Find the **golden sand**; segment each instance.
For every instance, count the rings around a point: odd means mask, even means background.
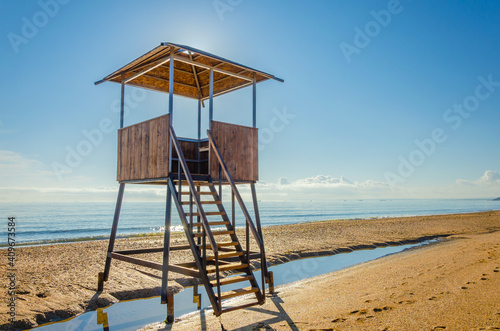
[[[327,303],[320,304],[319,296],[310,293],[327,292],[321,285],[321,278],[305,282],[309,288],[303,292],[300,288],[290,291],[280,289],[277,297],[268,299],[266,305],[257,309],[273,309],[273,302],[282,300],[293,308],[293,302],[300,306],[285,311],[296,319],[285,325],[271,324],[273,328],[290,330],[290,323],[297,323],[294,327],[299,330],[324,329],[349,329],[358,318],[365,324],[383,320],[378,316],[393,316],[391,321],[414,321],[410,312],[417,307],[444,305],[442,300],[420,300],[406,306],[397,302],[413,301],[409,296],[424,293],[430,297],[445,298],[448,291],[451,298],[491,300],[500,290],[498,272],[492,271],[498,264],[498,249],[492,243],[499,242],[497,233],[500,229],[500,211],[467,214],[347,221],[328,221],[263,228],[268,262],[275,264],[306,256],[331,254],[356,249],[422,240],[427,237],[448,236],[469,238],[454,240],[431,248],[395,256],[335,273],[331,277],[339,282],[332,289]],[[113,260],[109,281],[104,284],[104,293],[97,293],[97,273],[103,270],[108,241],[90,241],[65,244],[17,248],[17,276],[18,287],[17,314],[17,327],[28,327],[54,320],[71,317],[87,310],[105,306],[122,299],[142,298],[159,294],[161,280],[157,271]],[[117,240],[115,249],[126,249],[162,246],[162,236],[128,238]],[[478,309],[475,301],[463,301],[459,304],[470,313],[458,312],[464,318],[484,320],[486,315],[497,325],[499,316],[486,309]],[[180,290],[192,281],[172,272],[169,276],[169,285]],[[269,316],[251,317],[241,325],[226,327],[237,328],[262,323],[264,330]],[[188,253],[173,252],[171,258],[172,262],[189,261]],[[1,305],[0,326],[8,328],[6,306]],[[444,252],[440,261],[429,260],[437,253],[428,253],[426,258],[418,257],[435,250]],[[456,283],[469,289],[455,292],[444,284]],[[172,237],[173,244],[186,243],[180,233]],[[478,267],[464,257],[488,261]],[[0,288],[0,297],[7,297],[7,286],[5,281]],[[161,262],[161,254],[150,254],[145,258]],[[498,310],[499,296],[488,305]],[[436,284],[433,293],[427,291],[428,284]],[[475,276],[484,273],[489,282]],[[223,315],[223,321],[230,320],[231,314]],[[405,288],[419,289],[407,294]],[[6,266],[2,264],[0,271],[4,275]],[[456,254],[457,258],[448,258],[447,254]],[[307,325],[301,325],[299,321],[307,321]],[[372,308],[366,300],[375,303]],[[476,291],[489,291],[484,295]],[[281,291],[288,296],[281,297]],[[251,310],[245,310],[245,317]],[[362,313],[351,313],[357,310]]]

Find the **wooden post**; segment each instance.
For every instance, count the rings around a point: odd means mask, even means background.
[[[173,290],[169,290],[168,292],[167,290],[167,313],[166,324],[172,324],[174,321],[174,297]]]
[[[274,293],[274,280],[273,273],[271,270],[268,274],[267,282],[269,285],[268,290],[269,288],[269,293],[272,294]]]
[[[201,293],[198,292],[198,284],[194,284],[193,287],[193,303],[197,303],[197,309],[200,310],[201,310]]]
[[[167,185],[166,204],[165,223],[164,242],[163,253],[162,276],[161,301],[162,304],[168,303],[168,269],[169,261],[170,239],[171,211],[171,205],[172,193],[169,185]],[[169,181],[173,180],[170,177],[168,180]]]

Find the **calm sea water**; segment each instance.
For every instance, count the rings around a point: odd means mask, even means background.
[[[397,200],[338,200],[327,202],[259,202],[259,207],[262,225],[266,226],[335,219],[364,219],[403,216],[429,215],[474,212],[500,209],[500,202],[484,199],[457,199],[415,200],[399,199]],[[0,246],[5,246],[7,239],[7,217],[16,216],[16,244],[46,243],[105,238],[109,237],[115,204],[109,203],[0,203],[0,216],[5,219],[3,228],[0,232],[5,234],[0,237]],[[161,202],[128,202],[124,200],[118,230],[118,236],[127,236],[137,234],[150,234],[163,231],[165,204]],[[182,228],[174,206],[172,213],[172,230],[181,232]],[[237,206],[237,224],[244,225],[242,216]],[[249,211],[253,216],[253,211],[249,202]],[[230,208],[225,208],[230,214]]]

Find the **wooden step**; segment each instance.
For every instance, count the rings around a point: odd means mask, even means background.
[[[219,242],[221,243],[217,243],[217,247],[221,248],[222,247],[237,246],[238,244],[238,242]],[[206,247],[207,249],[211,249],[212,248],[211,244],[207,244]],[[196,246],[201,249],[203,247],[200,245]]]
[[[205,204],[215,204],[220,205],[221,203],[221,201],[203,201],[202,199],[201,203],[202,205]],[[190,203],[190,201],[182,201],[181,204],[184,205],[189,205]],[[193,200],[193,205],[195,205],[194,201]]]
[[[205,212],[205,215],[208,216],[217,216],[217,215],[221,216],[225,214],[224,212]],[[184,214],[189,217],[190,216],[200,216],[200,214],[199,212],[195,212],[191,213],[187,212],[189,213]]]
[[[208,152],[210,147],[208,146],[203,146],[205,147],[200,147],[199,150],[201,152]]]
[[[263,304],[257,301],[258,302],[254,302],[238,306],[229,307],[224,309],[222,309],[221,313],[224,313],[233,311],[247,308],[252,307],[258,305],[260,305]]]
[[[212,186],[212,183],[208,182],[205,182],[193,181],[194,185],[198,187],[199,186]],[[182,182],[181,182],[184,187],[185,184],[187,188],[188,186],[187,187],[188,182],[186,180],[182,180]],[[178,184],[178,180],[174,180],[177,186]]]
[[[209,226],[227,225],[231,223],[228,221],[218,221],[216,222],[208,222]],[[193,227],[202,227],[203,223],[201,222],[196,222],[198,223],[193,223]]]
[[[221,235],[233,234],[236,233],[232,230],[227,230],[223,231],[212,231],[212,233],[214,236]],[[194,237],[202,237],[203,235],[203,233],[196,233],[195,232]]]
[[[247,287],[245,288],[237,289],[221,293],[221,297],[220,295],[221,300],[227,299],[235,297],[249,294],[258,292],[260,288],[256,287]]]
[[[201,192],[195,192],[199,195],[214,195],[218,194],[215,192],[207,191],[203,191]],[[190,193],[190,191],[183,191],[182,190],[181,195],[189,195]]]
[[[227,264],[220,266],[219,267],[219,272],[234,270],[239,270],[248,268],[248,264],[234,263],[230,263],[232,264]],[[210,266],[210,268],[207,268],[207,273],[214,273],[216,272],[216,268],[214,266]]]
[[[244,255],[243,254],[243,252],[231,252],[233,253],[219,254],[218,256],[219,260],[225,259],[228,258],[236,257]],[[215,256],[208,256],[206,259],[210,261],[215,259]]]
[[[220,280],[220,284],[221,286],[231,284],[245,281],[249,281],[255,278],[251,275],[245,275],[243,276],[236,276],[225,278]],[[217,286],[217,280],[210,281],[210,282],[212,286]]]

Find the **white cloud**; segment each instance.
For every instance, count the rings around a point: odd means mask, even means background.
[[[359,182],[353,181],[343,176],[338,178],[327,175],[317,175],[317,176],[299,179],[291,182],[285,177],[280,177],[277,183],[258,183],[259,197],[271,200],[275,199],[277,200],[288,199],[292,200],[297,199],[320,199],[325,200],[329,199],[354,198],[365,198],[372,197],[376,198],[385,196],[394,191],[384,182],[378,182],[370,180]]]
[[[278,180],[278,185],[288,185],[289,183],[288,179],[284,177],[280,177]]]
[[[460,179],[457,180],[457,184],[462,185],[476,186],[491,185],[500,185],[500,175],[497,171],[487,170],[486,170],[482,177],[476,180],[472,181],[468,180]]]
[[[118,190],[118,185],[114,186],[107,186],[91,188],[67,187],[0,187],[0,199],[4,202],[14,202],[37,201],[41,202],[48,201],[66,202],[79,201],[97,201],[101,202],[110,201],[116,201]],[[131,201],[164,201],[166,196],[166,189],[163,187],[149,187],[127,186],[125,190],[124,199]]]
[[[21,181],[25,182],[30,180],[37,179],[39,180],[49,176],[54,176],[53,172],[45,169],[47,169],[43,163],[37,160],[29,159],[16,152],[5,150],[0,150],[0,181],[5,185],[9,185],[9,183],[18,183]]]

